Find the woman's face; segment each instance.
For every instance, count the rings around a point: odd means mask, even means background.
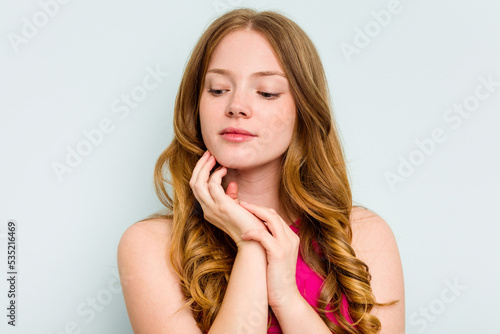
[[[253,31],[240,30],[229,33],[220,41],[210,59],[200,101],[200,117],[202,136],[207,149],[212,153],[220,164],[226,167],[240,170],[271,165],[279,166],[281,157],[290,144],[296,118],[296,108],[287,79],[270,45],[263,36]]]

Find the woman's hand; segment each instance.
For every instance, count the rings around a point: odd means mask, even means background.
[[[258,241],[266,250],[268,264],[267,267],[267,278],[268,300],[269,305],[274,309],[287,304],[287,302],[301,296],[296,284],[296,268],[299,246],[299,238],[280,216],[276,212],[275,210],[244,202],[242,201],[240,205],[266,223],[269,231],[261,229],[253,229],[243,234],[241,239]]]
[[[258,229],[267,230],[265,225],[255,216],[240,206],[237,196],[237,185],[233,182],[229,184],[225,193],[221,184],[223,178],[227,172],[227,168],[221,166],[210,175],[210,173],[216,163],[216,158],[207,151],[199,160],[194,169],[192,175],[190,182],[190,186],[204,213],[204,218],[212,224],[226,233],[234,240],[237,245],[242,241],[241,234],[251,229]]]

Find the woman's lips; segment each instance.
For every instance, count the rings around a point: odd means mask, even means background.
[[[240,142],[247,141],[252,139],[257,136],[251,133],[246,130],[239,128],[228,127],[221,131],[220,134],[225,140],[235,142]]]

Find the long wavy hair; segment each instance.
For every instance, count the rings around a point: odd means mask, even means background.
[[[227,12],[213,21],[201,36],[193,50],[185,69],[176,98],[174,112],[174,137],[171,143],[158,158],[154,173],[154,183],[156,194],[165,207],[164,212],[153,214],[149,218],[163,217],[171,220],[171,246],[169,250],[171,264],[178,276],[186,302],[185,306],[190,307],[201,330],[207,333],[218,313],[225,293],[237,250],[234,241],[223,232],[204,219],[201,207],[194,196],[189,183],[195,165],[206,149],[201,134],[199,116],[199,103],[205,76],[212,53],[223,37],[233,31],[247,29],[260,33],[267,39],[274,50],[289,82],[296,105],[297,120],[291,142],[283,158],[279,189],[281,204],[285,212],[293,212],[300,220],[300,248],[304,261],[325,279],[319,297],[318,313],[330,330],[336,333],[377,333],[381,327],[379,319],[369,313],[374,306],[390,305],[395,302],[381,304],[376,302],[370,286],[371,277],[368,266],[356,257],[351,245],[352,235],[350,220],[352,198],[344,156],[338,131],[333,119],[328,86],[322,63],[312,42],[298,25],[283,15],[272,11],[257,11],[244,8]],[[347,297],[349,314],[355,323],[350,324],[341,312],[342,294]],[[327,318],[327,312],[332,312],[339,325]],[[316,252],[313,247],[313,240],[319,245],[321,252]]]

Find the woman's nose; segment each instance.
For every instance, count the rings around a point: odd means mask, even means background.
[[[226,115],[229,117],[244,117],[246,118],[251,117],[252,114],[251,109],[247,102],[247,97],[240,92],[235,92],[226,110]]]

